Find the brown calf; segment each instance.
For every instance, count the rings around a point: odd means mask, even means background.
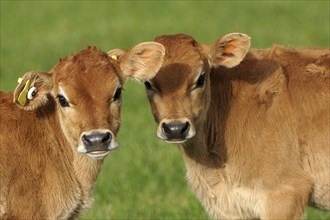
[[[92,199],[92,188],[102,165],[103,160],[110,151],[118,146],[115,138],[120,125],[121,91],[126,77],[133,77],[146,79],[157,72],[161,65],[164,54],[164,47],[156,42],[138,44],[130,52],[122,51],[125,55],[118,59],[112,59],[106,54],[92,47],[61,60],[49,73],[31,72],[26,73],[17,87],[14,93],[0,93],[0,109],[1,113],[0,132],[0,175],[1,179],[0,198],[0,219],[71,219],[77,216],[83,210],[91,205]],[[144,75],[145,71],[152,75]]]
[[[308,202],[315,207],[330,210],[330,125],[330,75],[329,71],[330,59],[329,49],[311,49],[291,50],[275,46],[270,49],[249,51],[250,38],[243,34],[228,34],[210,46],[197,43],[191,36],[180,34],[176,35],[156,37],[155,41],[164,45],[166,52],[162,68],[153,79],[145,82],[148,97],[155,120],[159,124],[157,132],[158,137],[170,143],[177,143],[186,164],[188,181],[209,214],[216,219],[222,218],[227,219],[233,218],[292,219],[301,217]]]

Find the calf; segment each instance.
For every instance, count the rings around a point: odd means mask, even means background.
[[[92,199],[92,188],[102,165],[103,160],[109,152],[117,147],[116,135],[120,125],[121,91],[126,77],[132,77],[146,79],[155,74],[161,65],[164,54],[163,46],[154,42],[138,44],[130,51],[121,50],[123,56],[118,59],[98,50],[92,46],[80,52],[61,60],[50,72],[29,72],[24,75],[14,93],[0,93],[0,109],[1,113],[0,132],[0,175],[1,179],[0,198],[0,219],[71,219],[78,216],[80,212],[91,205]]]
[[[163,65],[155,77],[145,83],[147,94],[155,120],[158,124],[157,136],[170,143],[176,143],[184,159],[187,170],[187,180],[210,216],[217,219],[221,218],[228,219],[233,218],[292,219],[301,217],[307,204],[323,209],[330,210],[330,162],[329,158],[330,148],[330,106],[329,75],[330,56],[329,49],[310,49],[290,50],[276,45],[270,49],[248,51],[250,46],[250,39],[247,35],[235,33],[225,36],[210,46],[198,43],[190,36],[184,34],[159,36],[154,40],[164,45],[166,51]]]

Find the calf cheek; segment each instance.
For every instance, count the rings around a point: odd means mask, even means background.
[[[207,103],[207,101],[203,92],[201,92],[197,93],[191,94],[191,101],[190,99],[191,106],[190,106],[193,118],[195,124],[198,124],[203,118],[205,114],[203,114],[207,111],[204,111],[208,108]]]
[[[148,99],[150,104],[151,111],[155,121],[158,123],[160,122],[160,117],[157,104],[158,103],[154,102],[157,101],[157,97],[156,100],[154,100],[154,99],[156,95],[148,95]]]
[[[120,127],[121,121],[121,104],[117,105],[111,105],[110,108],[110,116],[108,120],[110,129],[115,135],[118,133]]]
[[[78,145],[80,134],[82,131],[82,126],[81,122],[83,119],[77,115],[72,114],[72,112],[66,112],[66,114],[65,115],[62,111],[60,114],[59,120],[60,118],[60,124],[63,132],[65,136],[71,145],[75,146],[79,146]]]
[[[160,123],[161,119],[160,120],[160,116],[157,105],[154,103],[152,103],[151,106],[152,113],[155,121],[157,122],[155,123]]]

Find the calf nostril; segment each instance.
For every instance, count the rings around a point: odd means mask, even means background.
[[[87,146],[93,145],[92,144],[92,143],[90,139],[89,139],[87,135],[83,135],[82,138],[82,142]]]
[[[81,137],[83,144],[87,147],[89,147],[101,145],[106,145],[106,146],[110,144],[112,138],[112,134],[109,132],[102,133],[100,132],[94,132],[96,133],[86,134],[82,135],[82,139]]]
[[[162,124],[163,131],[167,134],[171,133],[171,128],[167,125],[169,124],[163,123]]]
[[[182,134],[186,134],[188,131],[190,126],[189,123],[190,122],[186,122],[186,124],[185,122],[181,130],[181,132]]]
[[[106,132],[103,137],[102,136],[101,143],[109,142],[107,141],[111,140],[112,137],[110,132]]]
[[[185,139],[189,131],[190,127],[190,123],[188,122],[174,121],[170,121],[172,122],[166,123],[165,122],[161,124],[164,136],[166,136],[167,139]]]

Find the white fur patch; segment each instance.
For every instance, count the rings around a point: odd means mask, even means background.
[[[86,153],[87,151],[87,150],[84,145],[79,145],[79,147],[77,149],[78,153]]]

